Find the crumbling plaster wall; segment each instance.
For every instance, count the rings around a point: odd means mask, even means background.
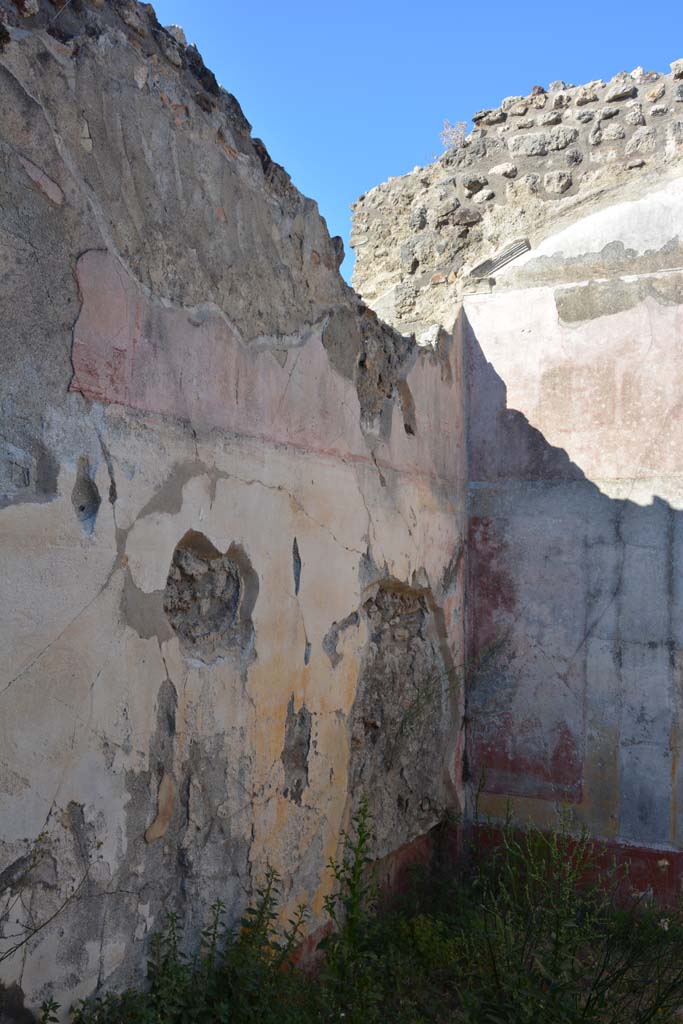
[[[648,850],[681,851],[683,840],[681,753],[681,648],[683,465],[681,427],[683,306],[683,62],[676,61],[669,75],[637,71],[577,88],[560,83],[503,101],[501,108],[475,115],[476,128],[461,146],[433,165],[389,181],[358,201],[354,236],[359,258],[354,282],[363,296],[402,330],[415,328],[426,344],[454,321],[465,364],[469,477],[467,767],[482,812],[502,817],[511,797],[521,818],[545,825],[555,820],[558,803],[569,803],[596,835]],[[520,238],[526,242],[511,262],[496,271],[479,267]]]
[[[0,967],[0,978],[32,1007],[51,989],[63,1005],[100,987],[126,984],[143,970],[147,937],[172,906],[182,914],[190,939],[203,924],[207,905],[220,896],[234,921],[270,862],[281,873],[287,904],[309,901],[317,928],[331,879],[325,869],[365,782],[374,781],[380,756],[388,787],[369,791],[380,858],[428,831],[448,808],[462,806],[462,691],[457,684],[464,640],[465,455],[460,353],[448,338],[427,350],[380,323],[339,277],[340,242],[330,239],[314,204],[301,196],[251,133],[235,99],[219,87],[197,53],[159,26],[149,5],[74,1],[59,13],[49,2],[0,2],[0,286],[2,290],[1,458],[0,913],[5,951],[17,937],[18,952]],[[403,693],[390,646],[395,639],[411,671],[410,692]],[[429,738],[429,771],[414,769]]]

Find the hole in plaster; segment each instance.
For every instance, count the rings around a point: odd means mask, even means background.
[[[292,551],[293,567],[293,573],[295,588],[295,595],[299,594],[302,564],[297,539],[295,536],[293,543]]]
[[[79,457],[77,465],[77,474],[71,497],[73,507],[77,518],[81,523],[85,532],[90,533],[92,532],[101,502],[99,491],[91,474],[88,457]]]
[[[200,532],[188,531],[178,544],[174,552],[164,594],[164,611],[185,653],[206,663],[212,663],[231,654],[251,655],[253,651],[253,628],[251,616],[258,592],[258,579],[244,550],[234,543],[226,553],[222,553]]]
[[[281,756],[285,774],[284,796],[288,798],[297,804],[301,805],[302,792],[308,785],[308,761],[311,737],[311,714],[304,704],[296,713],[293,694],[288,705],[285,726],[285,737],[283,750]]]
[[[399,381],[397,386],[403,418],[405,433],[410,436],[416,436],[416,419],[415,405],[410,389],[405,381]]]

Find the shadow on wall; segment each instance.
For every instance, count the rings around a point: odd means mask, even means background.
[[[574,803],[579,817],[599,836],[645,845],[680,845],[683,841],[683,776],[680,756],[683,616],[683,514],[656,497],[649,507],[607,497],[560,448],[551,446],[520,412],[507,407],[505,384],[487,360],[464,313],[461,322],[467,381],[470,508],[468,659],[473,667],[468,684],[469,762],[472,785],[480,787],[487,812],[503,813],[507,798],[539,825],[551,819],[556,802]]]

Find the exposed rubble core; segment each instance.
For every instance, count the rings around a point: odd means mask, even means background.
[[[355,803],[366,794],[375,825],[380,855],[390,852],[399,837],[405,840],[416,826],[424,834],[444,816],[447,789],[442,752],[448,743],[448,704],[457,679],[446,663],[429,602],[430,594],[389,581],[376,587],[376,593],[362,605],[368,628],[368,642],[350,720],[351,754],[349,788]]]
[[[245,652],[253,642],[253,628],[251,619],[254,597],[246,595],[247,586],[255,587],[254,577],[245,555],[232,548],[222,555],[204,535],[191,530],[184,536],[175,549],[164,594],[164,610],[183,647],[187,653],[208,663],[235,651]],[[251,577],[248,582],[243,578],[238,559]]]
[[[355,311],[344,308],[335,310],[325,324],[322,339],[332,364],[340,373],[355,383],[364,425],[373,425],[405,386],[405,379],[414,360],[416,350],[414,338],[400,334],[378,319],[371,309],[359,303]]]
[[[596,81],[577,87],[557,80],[546,89],[536,86],[528,96],[508,96],[497,109],[475,112],[473,132],[434,163],[378,185],[355,203],[352,242],[356,255],[353,284],[367,303],[399,330],[422,332],[436,320],[452,328],[455,308],[470,275],[477,276],[477,264],[495,257],[501,248],[516,240],[536,242],[553,225],[576,218],[579,207],[594,208],[610,203],[614,189],[641,192],[648,180],[680,162],[683,145],[683,82],[678,61],[667,75],[638,68],[629,74],[622,72],[609,82]]]

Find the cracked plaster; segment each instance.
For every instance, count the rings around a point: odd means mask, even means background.
[[[288,907],[309,901],[317,929],[330,883],[325,867],[349,821],[349,722],[369,634],[363,620],[339,637],[335,667],[323,646],[332,624],[352,617],[380,578],[431,585],[454,660],[462,655],[462,572],[441,587],[465,523],[463,419],[457,351],[448,338],[435,350],[421,350],[377,321],[338,276],[339,249],[311,201],[300,195],[251,134],[238,105],[178,43],[170,43],[149,8],[126,2],[60,13],[59,40],[46,33],[47,2],[29,24],[8,0],[0,1],[11,39],[0,55],[3,108],[0,112],[0,261],[7,303],[0,396],[8,494],[0,515],[3,554],[0,707],[0,871],[24,857],[43,831],[54,875],[31,881],[23,894],[36,912],[60,910],[55,920],[2,966],[2,979],[19,981],[28,1007],[40,1003],[48,977],[62,1006],[101,987],[124,986],[142,975],[149,935],[171,904],[183,915],[189,941],[200,933],[209,904],[220,896],[235,921],[270,862],[284,878]],[[241,663],[225,656],[208,665],[187,655],[163,610],[163,594],[175,548],[189,530],[202,534],[221,553],[236,545],[248,555],[260,588],[252,611],[253,657]],[[310,714],[307,785],[290,800],[283,761],[288,706]],[[458,701],[453,699],[443,778],[453,804],[460,804]],[[397,847],[417,837],[433,820],[406,816],[394,838]],[[325,328],[335,316],[344,328],[324,345]],[[58,908],[74,885],[78,895]]]

